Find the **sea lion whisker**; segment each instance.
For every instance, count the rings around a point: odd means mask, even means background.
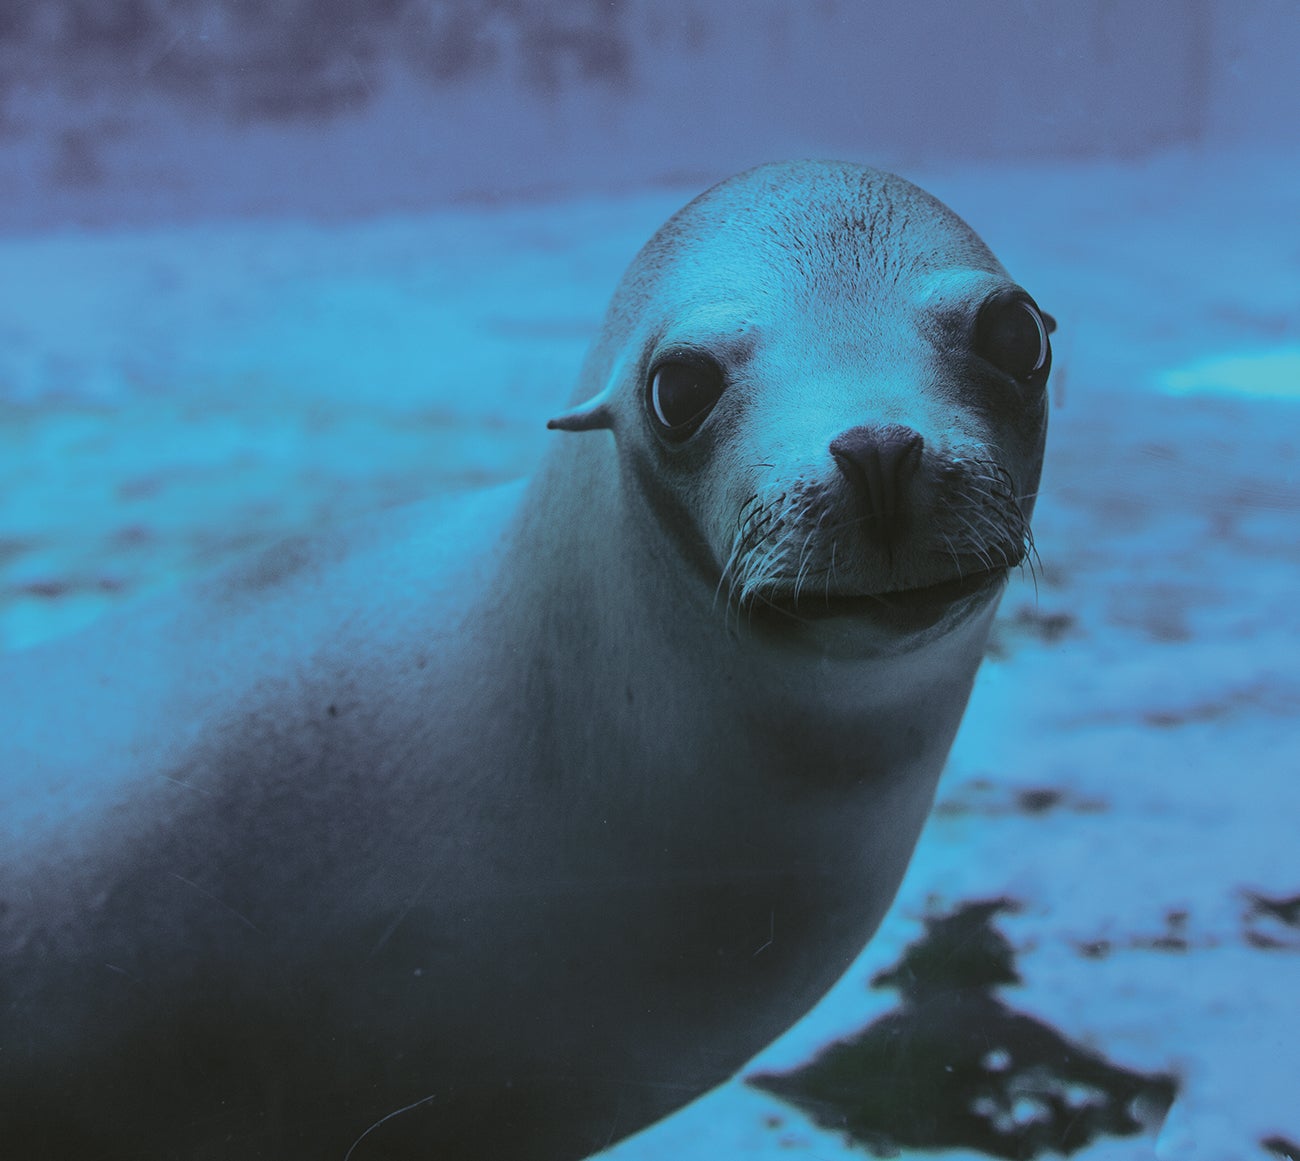
[[[984,538],[977,527],[968,520],[959,512],[952,510],[957,519],[966,526],[972,537],[971,554],[975,555],[988,570],[992,570],[994,566],[993,562],[986,549]]]
[[[738,529],[743,528],[748,516],[751,506],[758,502],[760,498],[760,493],[756,491],[738,508],[736,523]]]
[[[733,543],[731,551],[720,572],[719,577],[714,589],[712,608],[715,610],[724,585],[728,588],[727,604],[731,604],[731,595],[734,584],[734,566],[739,557],[741,547],[738,537]]]
[[[816,520],[806,535],[800,551],[795,586],[794,600],[797,601],[806,578],[810,573],[812,561],[808,551],[809,544],[814,538],[822,535],[822,527],[827,515],[827,507],[820,505],[815,506],[819,508]],[[801,520],[814,505],[809,501],[800,516]]]
[[[438,1093],[433,1093],[391,1112],[376,1121],[357,1137],[344,1155],[343,1161],[349,1161],[356,1149],[366,1137],[390,1120],[405,1113],[432,1102],[437,1098]]]
[[[757,561],[757,566],[752,576],[747,578],[749,591],[742,594],[742,601],[748,599],[755,588],[769,584],[773,578],[774,565],[797,533],[797,526],[791,520],[777,526],[781,534],[770,543],[766,543],[762,554]]]
[[[941,534],[941,537],[947,546],[949,554],[952,558],[957,571],[959,580],[963,579],[962,560],[951,540],[946,534]]]

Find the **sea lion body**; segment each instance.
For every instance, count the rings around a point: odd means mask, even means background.
[[[535,479],[455,503],[414,506],[316,541],[277,547],[201,586],[0,666],[0,735],[8,739],[0,788],[0,1132],[25,1156],[127,1158],[579,1158],[623,1137],[718,1083],[804,1012],[846,967],[881,919],[902,876],[970,691],[1006,569],[1021,559],[1046,427],[1043,391],[990,372],[961,347],[1010,280],[959,219],[900,179],[855,167],[806,163],[753,170],[691,203],[643,250],[618,291],[564,427]],[[686,365],[726,379],[707,416],[659,430],[682,397],[659,387]]]

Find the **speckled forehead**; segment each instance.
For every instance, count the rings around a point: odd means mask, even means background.
[[[997,260],[965,223],[937,200],[900,179],[870,171],[831,171],[814,180],[726,183],[693,202],[665,227],[647,252],[654,277],[671,280],[681,296],[703,300],[749,299],[757,309],[766,300],[853,297],[863,302],[890,290],[914,286],[936,272],[961,268],[1001,273]]]

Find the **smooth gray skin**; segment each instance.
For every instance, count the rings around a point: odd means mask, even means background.
[[[930,197],[897,178],[852,166],[800,163],[752,170],[697,199],[655,236],[623,279],[564,426],[611,428],[558,435],[537,478],[454,505],[406,508],[316,541],[281,546],[188,593],[113,618],[75,639],[6,659],[0,675],[0,1134],[11,1157],[123,1159],[579,1158],[639,1129],[724,1079],[808,1009],[847,966],[882,919],[908,861],[979,664],[1001,584],[911,610],[796,619],[729,602],[722,572],[745,496],[795,484],[838,505],[850,489],[825,448],[839,430],[880,419],[908,422],[926,437],[926,466],[915,484],[915,532],[886,554],[848,526],[837,533],[837,592],[875,592],[950,579],[979,547],[945,507],[969,446],[997,456],[1027,514],[1037,485],[1047,404],[972,358],[968,330],[976,305],[1009,279],[970,230]],[[647,370],[666,342],[713,350],[733,382],[689,446],[670,448],[651,432],[643,404]],[[779,554],[760,581],[779,597],[790,562]],[[828,547],[810,523],[804,560]]]

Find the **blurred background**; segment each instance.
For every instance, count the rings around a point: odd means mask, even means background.
[[[1161,149],[1254,141],[1295,147],[1300,138],[1293,110],[1299,33],[1292,0],[1017,0],[880,2],[854,0],[327,0],[9,0],[0,11],[0,228],[235,213],[348,214],[595,190],[616,191],[666,181],[709,182],[753,163],[793,155],[868,156],[889,167],[931,159],[1139,158]]]

